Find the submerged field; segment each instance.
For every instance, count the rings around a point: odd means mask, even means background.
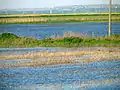
[[[114,60],[116,61],[107,61],[97,62],[85,64],[81,64],[65,65],[52,66],[44,67],[22,67],[4,68],[0,68],[0,73],[2,73],[0,77],[2,78],[0,84],[0,89],[3,90],[63,90],[86,90],[111,90],[109,89],[115,90],[119,90],[120,88],[120,76],[119,78],[120,72],[120,61],[118,60]]]
[[[68,37],[53,39],[48,39],[40,40],[33,38],[19,37],[13,34],[9,33],[4,33],[0,35],[0,47],[0,89],[3,90],[63,90],[82,90],[108,90],[112,89],[115,90],[119,90],[120,88],[120,47],[116,47],[120,45],[120,35],[113,35],[110,37],[89,38],[87,37],[82,38],[80,37]],[[53,46],[51,45],[58,46],[66,46],[61,48],[40,47],[38,46]],[[87,47],[81,47],[81,49],[79,45],[84,46],[85,46],[85,42]],[[97,47],[89,47],[92,45],[99,46]],[[99,47],[103,45],[108,46],[108,47]],[[27,48],[29,47],[38,47],[40,48]],[[70,46],[74,48],[66,48],[64,47],[70,47]],[[75,46],[79,46],[79,47],[75,48]],[[26,48],[21,48],[22,47],[28,47]],[[114,47],[110,47],[111,46],[116,46]],[[19,47],[19,48],[15,48],[15,47]]]
[[[109,89],[116,90],[120,90],[120,39],[119,28],[119,24],[114,24],[114,28],[112,29],[112,33],[111,37],[99,35],[96,37],[87,35],[76,32],[77,33],[71,32],[72,36],[67,33],[62,36],[59,36],[55,38],[46,38],[49,33],[53,33],[55,30],[59,28],[57,31],[65,33],[67,27],[72,28],[75,32],[77,27],[83,31],[90,32],[88,31],[96,32],[94,31],[100,32],[104,32],[104,35],[107,34],[106,30],[107,23],[102,30],[98,25],[94,23],[89,25],[79,24],[73,24],[73,26],[65,24],[64,27],[60,24],[50,25],[46,24],[39,26],[34,26],[23,24],[23,26],[18,23],[27,23],[31,24],[36,23],[43,23],[66,22],[108,22],[108,14],[86,14],[84,15],[0,15],[0,24],[12,24],[14,23],[19,25],[1,25],[0,30],[0,86],[0,90],[82,90],[111,90]],[[116,22],[120,22],[120,14],[117,13],[112,15],[112,21]],[[88,30],[82,28],[82,27],[91,28]],[[41,38],[40,37],[44,33],[45,37]],[[36,36],[32,37],[34,33]],[[37,36],[39,33],[39,38]],[[100,30],[97,29],[100,28]],[[82,26],[80,27],[77,26]],[[30,30],[25,30],[28,29]]]
[[[44,48],[40,47],[42,48],[0,48],[0,89],[3,90],[63,90],[82,90],[91,90],[89,89],[96,90],[108,90],[112,89],[115,90],[119,90],[120,88],[120,48],[113,47],[113,48],[96,47],[82,48],[53,48]]]
[[[84,14],[20,14],[16,15],[18,14],[14,15],[0,15],[0,24],[34,24],[47,23],[51,23],[66,22],[107,22],[108,20],[108,13],[89,13],[91,14],[86,13]],[[112,21],[115,22],[120,22],[120,13],[112,13]]]

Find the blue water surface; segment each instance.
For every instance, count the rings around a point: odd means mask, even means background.
[[[83,64],[62,65],[51,66],[35,67],[22,67],[4,68],[0,68],[0,90],[83,90],[81,89],[90,90],[119,90],[120,88],[120,60],[111,60],[109,61],[95,62]]]
[[[85,34],[96,37],[107,35],[108,29],[108,23],[98,23],[100,22],[95,23],[91,22],[93,23],[88,22],[90,23],[85,22],[87,23],[64,23],[48,24],[16,24],[4,25],[0,25],[0,33],[13,33],[19,36],[30,37],[36,38],[39,39],[49,38],[49,37],[58,35],[62,36],[64,32],[72,31],[73,32],[81,33],[87,35]],[[120,34],[120,23],[112,23],[112,29],[111,34]]]

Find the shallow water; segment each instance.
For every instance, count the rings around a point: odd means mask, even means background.
[[[105,47],[107,48],[103,47],[86,47],[82,48],[84,47],[80,47],[76,48],[78,47],[73,48],[72,46],[72,48],[58,47],[37,47],[35,48],[0,48],[0,55],[6,55],[4,54],[9,55],[14,55],[18,54],[16,55],[31,53],[35,53],[43,51],[53,52],[57,52],[57,51],[61,52],[62,50],[62,52],[67,51],[73,51],[80,50],[78,51],[92,50],[116,50],[114,51],[120,50],[120,48],[119,47],[115,48],[117,47],[109,47],[111,48],[107,47],[109,48]]]
[[[64,32],[68,32],[69,31],[85,34],[95,37],[97,37],[107,35],[108,27],[108,23],[57,23],[55,24],[19,24],[15,25],[17,24],[4,25],[0,25],[0,33],[4,33],[2,32],[6,33],[8,32],[13,33],[19,36],[33,37],[39,39],[48,38],[55,35],[61,35],[59,36],[63,35]],[[120,34],[120,23],[112,23],[112,29],[111,33],[114,34]],[[94,31],[94,36],[93,34]]]
[[[37,67],[23,67],[5,68],[0,68],[0,90],[79,90],[83,89],[88,90],[119,90],[120,88],[120,60],[112,60],[108,61],[96,62],[80,64],[64,65],[49,66]]]
[[[18,60],[0,60],[0,65],[5,64],[10,64],[23,63],[28,63],[32,61],[33,60],[27,59],[18,59],[20,60],[16,59]]]

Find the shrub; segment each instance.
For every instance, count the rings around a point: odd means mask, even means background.
[[[17,38],[19,37],[11,33],[3,33],[0,35],[0,39],[8,39],[13,38]]]

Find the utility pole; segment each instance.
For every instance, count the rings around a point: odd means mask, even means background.
[[[52,9],[50,7],[50,14],[52,14]]]
[[[53,10],[54,6],[52,4],[52,8],[50,8],[50,14],[53,14]]]
[[[112,35],[111,34],[111,10],[112,4],[112,0],[109,0],[109,18],[108,31],[108,36]]]

